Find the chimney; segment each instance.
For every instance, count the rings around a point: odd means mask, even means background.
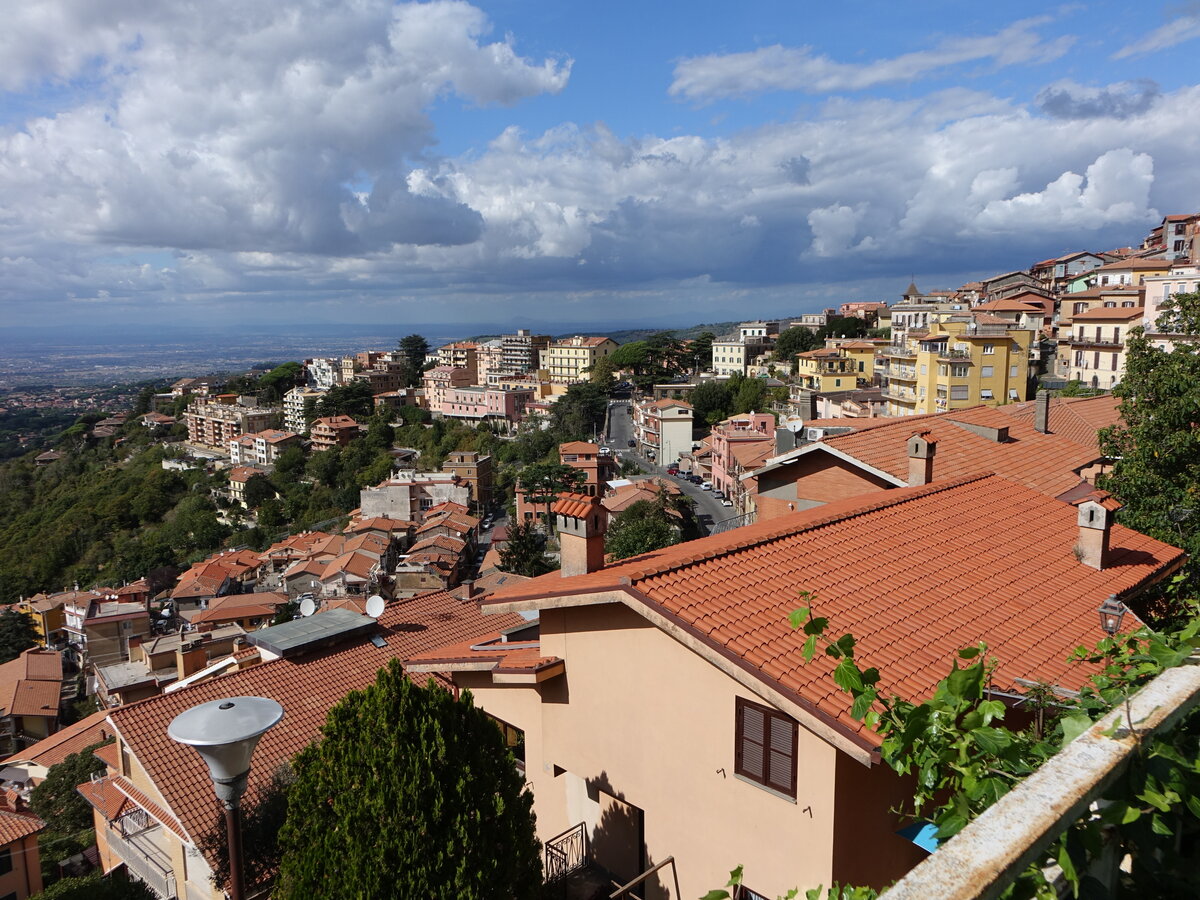
[[[933,466],[936,449],[936,440],[929,432],[913,433],[907,443],[907,450],[909,461],[908,486],[926,485],[933,480]]]
[[[471,578],[462,582],[464,600],[473,600],[476,596],[475,582]]]
[[[576,494],[563,494],[553,507],[559,536],[561,563],[561,576],[566,577],[593,572],[604,567],[604,539],[607,528],[607,512],[600,504],[600,498]]]
[[[797,444],[797,433],[785,427],[778,427],[775,431],[775,450],[776,454],[782,454],[790,451],[796,448]]]
[[[816,401],[817,397],[816,392],[807,390],[801,392],[797,405],[798,414],[802,421],[807,422],[817,418],[816,413]]]
[[[1035,400],[1035,430],[1041,433],[1048,433],[1049,399],[1049,392],[1044,389],[1036,391]]]
[[[1104,570],[1109,562],[1109,548],[1111,528],[1114,512],[1121,507],[1104,491],[1097,491],[1089,496],[1075,502],[1078,511],[1077,520],[1079,531],[1078,541],[1074,548],[1077,557],[1082,564],[1098,570]]]

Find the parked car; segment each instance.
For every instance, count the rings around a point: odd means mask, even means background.
[[[722,505],[726,507],[731,507],[734,505],[732,500],[727,498],[722,501]]]
[[[692,483],[698,485],[702,483],[703,479],[698,475],[688,475],[688,480]]]
[[[701,486],[702,490],[707,491],[712,491],[713,487],[712,483],[708,481],[702,481]]]
[[[717,499],[725,499],[723,492],[719,491],[713,491],[713,497]]]

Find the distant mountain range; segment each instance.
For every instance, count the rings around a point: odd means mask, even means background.
[[[552,336],[557,340],[584,334],[591,336],[607,336],[619,344],[623,344],[646,339],[653,335],[668,331],[678,338],[685,340],[692,339],[705,332],[711,332],[718,337],[736,330],[741,320],[713,323],[704,323],[676,329],[650,328],[642,328],[619,330],[590,329],[573,331]],[[500,338],[501,334],[488,334],[469,337],[463,339],[478,342],[482,342]]]

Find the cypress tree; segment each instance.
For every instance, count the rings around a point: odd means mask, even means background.
[[[460,900],[535,900],[541,892],[540,846],[535,836],[531,798],[494,721],[474,706],[469,691],[457,699],[431,682],[424,688],[412,684],[394,659],[365,690],[353,692],[330,711],[320,739],[299,753],[293,763],[296,779],[289,792],[287,820],[279,836],[284,852],[275,897],[305,900],[315,896],[437,898]]]

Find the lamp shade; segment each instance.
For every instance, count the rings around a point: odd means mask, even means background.
[[[283,708],[275,701],[267,698],[243,696],[212,701],[187,709],[174,718],[168,728],[168,736],[177,742],[194,747],[208,765],[213,782],[228,783],[244,777],[249,772],[252,755],[261,736],[283,718]]]
[[[1116,599],[1115,595],[1110,595],[1098,609],[1102,630],[1109,635],[1114,635],[1119,631],[1126,611],[1125,605]]]

